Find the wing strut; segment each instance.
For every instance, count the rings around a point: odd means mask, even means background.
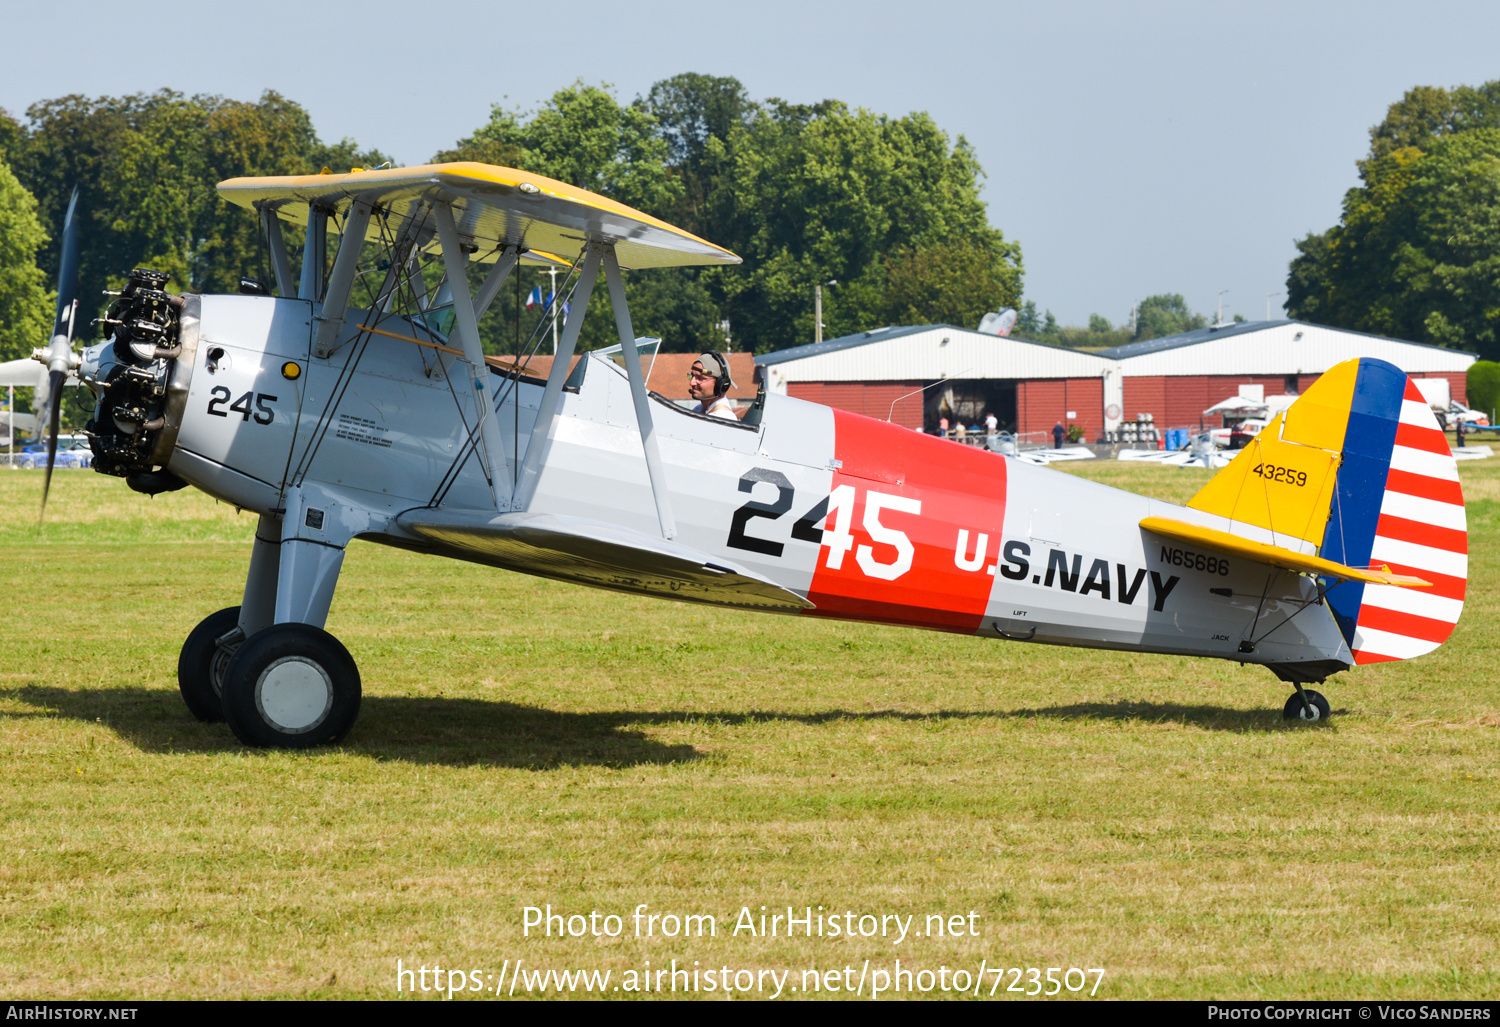
[[[565,325],[522,460],[515,493],[515,509],[528,510],[538,482],[545,443],[550,435],[559,406],[562,387],[570,369],[573,356],[602,259],[602,244],[589,244],[574,294],[578,297]]]
[[[320,298],[322,290],[323,264],[326,258],[326,233],[328,210],[313,205],[309,209],[309,221],[307,229],[297,298],[315,301]]]
[[[653,424],[648,397],[620,270],[614,247],[606,246],[603,255],[603,265],[619,336],[649,476],[663,539],[672,540],[677,534],[671,509],[664,468],[661,461]]]
[[[296,296],[296,285],[291,272],[288,253],[280,226],[280,219],[273,208],[263,205],[259,210],[267,237],[267,246],[270,254],[278,295],[284,298],[291,298]]]
[[[338,349],[359,259],[372,213],[371,205],[361,200],[351,204],[346,217],[341,241],[327,285],[327,291],[321,308],[315,315],[316,329],[313,342],[313,355],[325,359]]]
[[[509,474],[501,474],[504,451],[494,406],[486,387],[489,374],[480,343],[477,320],[466,276],[467,256],[461,246],[451,206],[438,202],[433,209],[448,281],[450,285],[455,319],[454,328],[464,354],[480,424],[481,449],[497,512],[510,509]]]
[[[474,298],[474,307],[476,318],[482,318],[498,294],[500,289],[518,262],[521,254],[521,246],[507,246],[502,254],[496,261]]]

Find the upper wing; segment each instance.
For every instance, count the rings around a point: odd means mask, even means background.
[[[335,174],[230,179],[218,184],[219,193],[228,201],[247,208],[270,207],[289,222],[307,224],[311,204],[341,212],[358,199],[377,205],[398,221],[419,213],[432,199],[452,202],[460,236],[479,248],[481,261],[499,245],[520,245],[543,254],[577,253],[585,241],[613,243],[621,265],[634,268],[740,263],[736,255],[647,214],[581,188],[520,170],[471,162],[454,163]],[[366,237],[376,240],[382,228],[377,218],[372,221]]]
[[[494,514],[489,512],[418,509],[401,515],[399,525],[462,556],[519,571],[616,590],[725,606],[791,612],[814,608],[812,603],[755,572],[668,540],[585,519],[541,513]]]
[[[1178,520],[1153,516],[1145,518],[1139,523],[1142,528],[1165,537],[1250,559],[1254,561],[1289,570],[1374,584],[1413,587],[1428,587],[1431,583],[1418,577],[1396,574],[1387,570],[1354,568],[1315,556],[1297,553],[1287,549],[1258,542],[1225,532]]]

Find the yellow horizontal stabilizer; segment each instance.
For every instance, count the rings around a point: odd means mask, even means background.
[[[1211,549],[1289,570],[1374,584],[1410,587],[1430,587],[1431,583],[1417,577],[1395,574],[1387,570],[1354,568],[1315,556],[1299,554],[1283,548],[1253,541],[1225,532],[1178,520],[1159,517],[1146,517],[1140,523],[1141,528],[1174,540]]]

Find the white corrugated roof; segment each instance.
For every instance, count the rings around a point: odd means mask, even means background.
[[[957,379],[1034,379],[1101,376],[1118,367],[1118,362],[1089,353],[1012,338],[999,337],[949,325],[885,328],[758,356],[755,361],[784,381],[859,381]]]
[[[1408,372],[1464,372],[1477,359],[1476,354],[1296,321],[1247,322],[1134,343],[1099,352],[1101,357],[1118,360],[1125,376],[1242,375],[1319,374],[1346,360],[1357,357],[1373,357],[1385,360]]]
[[[1125,376],[1261,376],[1318,374],[1354,357],[1377,357],[1412,373],[1465,372],[1477,357],[1472,353],[1295,321],[1286,320],[1226,325],[1089,353],[1019,339],[998,337],[950,325],[909,326],[884,328],[756,356],[755,361],[773,381],[928,381],[940,379],[1036,379],[1103,376],[1113,371]]]

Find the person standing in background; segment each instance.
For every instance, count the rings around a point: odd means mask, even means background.
[[[1055,449],[1061,449],[1065,433],[1063,425],[1059,422],[1053,427],[1052,432]]]

